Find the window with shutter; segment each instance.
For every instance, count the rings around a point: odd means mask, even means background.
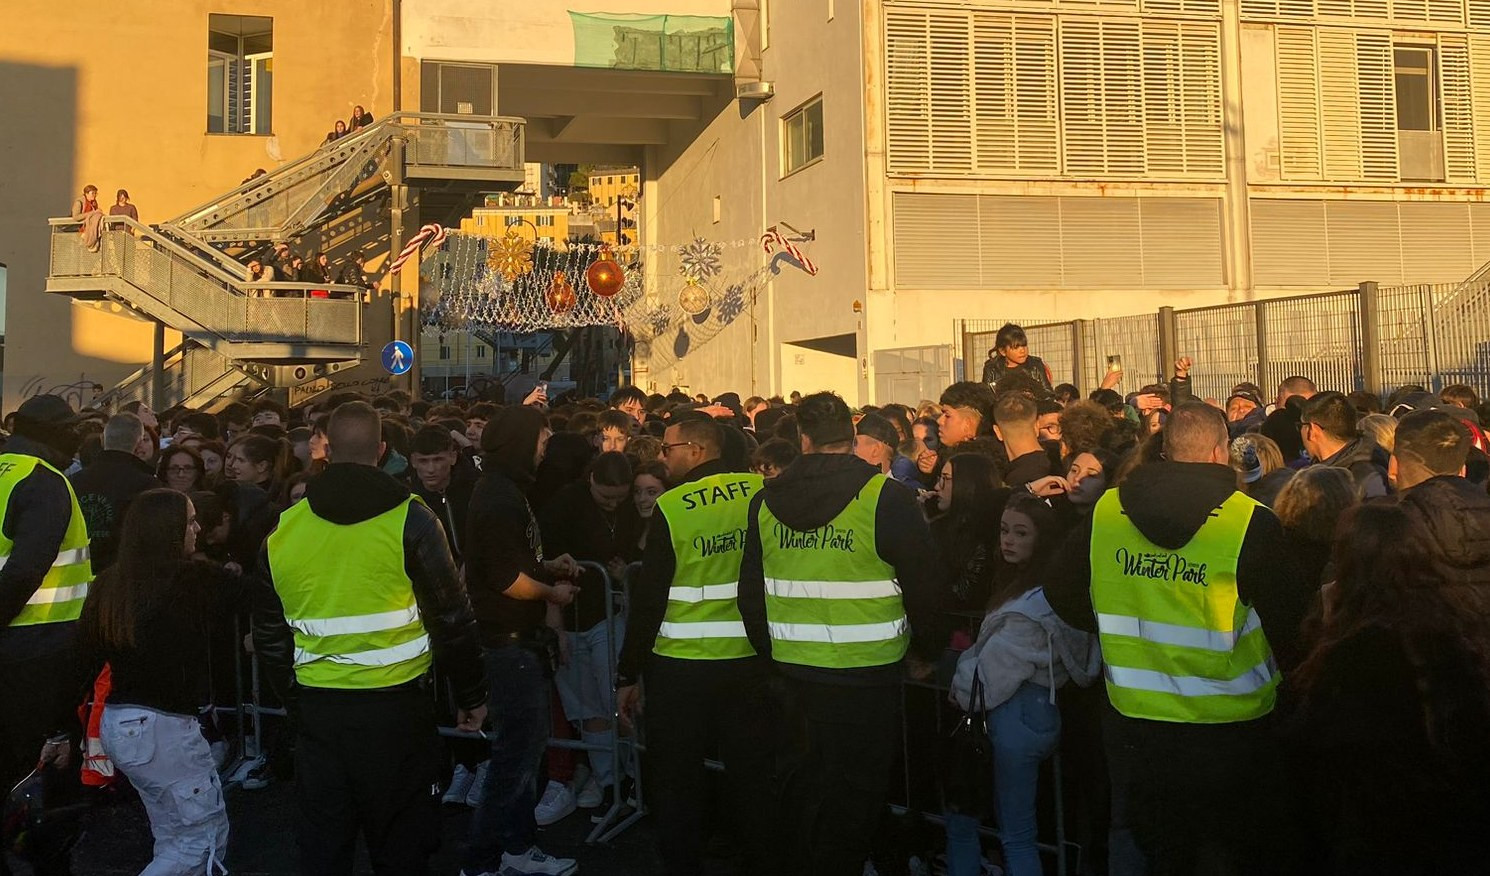
[[[1469,69],[1472,104],[1476,170],[1477,181],[1490,184],[1490,36],[1471,35],[1467,38],[1469,53]]]
[[[928,33],[933,61],[930,68],[929,86],[931,133],[931,166],[936,170],[955,173],[972,171],[973,167],[971,61],[971,52],[968,16],[962,13],[928,15]]]
[[[1315,0],[1242,0],[1241,9],[1243,18],[1270,18],[1311,19],[1316,17]]]
[[[1384,283],[1402,283],[1402,247],[1398,222],[1397,203],[1388,201],[1326,201],[1325,206],[1331,283],[1355,284],[1369,278]]]
[[[1037,175],[1059,174],[1059,126],[1056,72],[1055,19],[1046,16],[974,15],[972,33],[975,104],[976,164],[979,171],[996,173],[1025,172]]]
[[[1473,28],[1490,28],[1490,0],[1466,0],[1466,19],[1469,26]]]
[[[1142,0],[1143,12],[1158,15],[1168,15],[1172,14],[1206,16],[1220,16],[1220,0]]]
[[[1276,28],[1275,45],[1280,127],[1280,147],[1283,177],[1292,180],[1319,180],[1323,174],[1319,97],[1319,76],[1315,28],[1281,27]]]
[[[1356,64],[1356,35],[1346,30],[1320,29],[1317,34],[1323,154],[1323,171],[1325,180],[1357,180],[1363,178],[1361,139],[1361,105]]]
[[[1373,181],[1394,182],[1399,179],[1397,121],[1392,34],[1385,32],[1357,32],[1355,36],[1357,77],[1359,93],[1361,170],[1362,178]]]
[[[896,193],[893,200],[894,268],[897,286],[908,288],[954,289],[976,289],[985,285],[980,252],[986,238],[979,234],[978,195]]]
[[[1142,251],[1142,269],[1145,284],[1152,287],[1173,287],[1203,285],[1219,285],[1223,283],[1221,201],[1217,199],[1185,198],[1140,198]]]
[[[1139,22],[1133,21],[1101,21],[1086,19],[1066,19],[1061,22],[1060,57],[1066,172],[1072,175],[1103,175],[1140,176],[1144,171],[1144,129]]]
[[[888,165],[893,172],[928,172],[932,166],[930,136],[930,85],[931,51],[927,16],[923,13],[886,11],[886,88]]]
[[[1445,172],[1445,180],[1453,182],[1473,182],[1477,180],[1474,113],[1468,41],[1461,35],[1442,34],[1439,38],[1438,56]]]
[[[1322,201],[1310,200],[1254,199],[1250,201],[1252,258],[1255,283],[1266,286],[1307,285],[1322,285],[1329,282],[1329,254],[1324,205]]]
[[[1219,33],[1214,24],[1145,22],[1142,29],[1146,164],[1149,175],[1165,177],[1186,176],[1220,177],[1224,172],[1224,149],[1220,102]]]

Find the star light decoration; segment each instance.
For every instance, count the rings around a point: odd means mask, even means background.
[[[499,273],[509,282],[529,273],[533,270],[532,247],[528,241],[513,231],[509,231],[502,237],[492,242],[487,263],[489,268],[494,272]]]
[[[723,244],[709,241],[700,236],[690,243],[683,245],[679,248],[680,274],[692,284],[698,284],[722,273],[722,264]]]

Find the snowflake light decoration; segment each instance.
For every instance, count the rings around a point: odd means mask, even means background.
[[[745,290],[742,284],[736,283],[729,286],[720,298],[716,307],[716,312],[720,323],[729,324],[741,315],[745,308]]]
[[[533,270],[532,247],[525,239],[510,230],[506,235],[495,241],[491,247],[487,263],[492,270],[499,273],[510,282],[519,277],[527,274]]]
[[[666,332],[671,324],[673,314],[669,304],[661,304],[647,316],[648,325],[654,337],[659,336]]]
[[[722,273],[721,259],[723,251],[722,244],[699,237],[690,243],[681,246],[679,250],[680,272],[684,278],[699,283]]]

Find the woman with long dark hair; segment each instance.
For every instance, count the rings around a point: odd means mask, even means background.
[[[209,635],[215,621],[228,615],[242,600],[241,579],[210,563],[191,560],[200,529],[190,498],[177,490],[156,488],[136,496],[125,519],[117,562],[100,576],[91,589],[80,619],[80,643],[92,669],[108,663],[113,683],[100,728],[103,750],[139,793],[148,814],[154,838],[154,859],[144,874],[174,874],[209,872],[224,859],[228,835],[228,820],[215,764],[197,717],[200,700],[209,687]]]
[[[1001,515],[998,548],[1003,567],[991,599],[992,610],[982,623],[977,642],[960,657],[951,695],[964,711],[977,705],[985,710],[994,763],[993,797],[1007,873],[1011,876],[1040,876],[1042,871],[1037,848],[1036,794],[1040,764],[1057,748],[1061,732],[1061,716],[1054,692],[1069,680],[1085,687],[1097,679],[1101,661],[1096,637],[1071,628],[1058,618],[1044,595],[1042,577],[1047,561],[1064,539],[1064,526],[1048,501],[1017,491],[1009,500]],[[982,871],[975,821],[967,815],[948,815],[948,876],[975,876]]]
[[[1295,722],[1299,769],[1308,779],[1313,835],[1319,838],[1318,860],[1309,862],[1311,873],[1482,873],[1490,847],[1485,830],[1490,821],[1490,630],[1490,588],[1468,581],[1447,579],[1435,570],[1433,539],[1418,517],[1394,504],[1367,503],[1348,510],[1340,519],[1334,553],[1335,580],[1323,590],[1322,623],[1311,652],[1286,682],[1299,702]]]
[[[944,611],[955,617],[966,617],[973,622],[967,625],[974,630],[987,610],[994,570],[998,560],[999,517],[1010,492],[1002,488],[993,459],[976,453],[964,453],[950,457],[943,466],[937,483],[936,502],[942,513],[930,524],[942,566],[942,595]],[[972,635],[966,635],[960,647],[970,644]]]

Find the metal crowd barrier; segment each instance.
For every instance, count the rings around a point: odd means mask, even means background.
[[[587,844],[609,843],[647,814],[641,758],[646,749],[640,720],[629,735],[622,733],[616,691],[612,682],[610,726],[605,743],[589,743],[575,739],[549,738],[548,747],[584,751],[607,751],[612,755],[611,805],[585,839]],[[239,783],[245,766],[264,758],[262,716],[285,717],[286,710],[261,705],[261,684],[257,654],[249,655],[249,688],[244,688],[242,621],[235,620],[234,640],[237,705],[215,709],[220,713],[236,713],[239,760],[226,774]],[[938,705],[949,692],[944,684],[906,679],[902,685],[902,777],[903,801],[888,804],[894,814],[917,816],[932,824],[945,824],[943,813],[914,807],[912,737],[906,693],[911,690],[931,691]],[[642,567],[640,563],[630,564],[618,586],[602,564],[586,561],[578,565],[598,575],[605,586],[605,622],[608,632],[607,677],[615,679],[617,656],[621,643],[616,634],[618,621],[624,620],[631,578]],[[1062,760],[1059,746],[1048,760],[1053,774],[1055,825],[1055,843],[1039,842],[1039,851],[1055,856],[1057,876],[1069,873],[1069,852],[1074,848],[1079,859],[1083,849],[1067,839]],[[490,740],[492,735],[484,731],[464,731],[447,725],[436,728],[441,737]],[[629,765],[635,782],[634,811],[623,816],[624,808],[634,805],[625,798],[622,787]],[[945,739],[944,709],[933,708],[935,739]],[[723,763],[708,758],[704,765],[713,772],[725,772]],[[979,835],[997,839],[997,830],[980,823]]]
[[[589,844],[610,842],[646,815],[640,754],[644,749],[637,731],[629,736],[621,733],[615,690],[612,681],[610,727],[605,743],[587,743],[581,740],[550,738],[548,747],[585,751],[609,751],[614,764],[610,785],[612,804],[586,838]],[[264,759],[262,716],[286,717],[286,709],[262,706],[260,673],[257,654],[250,655],[248,661],[249,686],[245,691],[242,619],[234,619],[236,706],[214,707],[217,713],[234,713],[237,717],[236,735],[238,758],[224,773],[228,784],[241,784],[250,769]],[[605,586],[605,622],[609,635],[609,644],[606,650],[608,678],[615,679],[617,655],[621,643],[617,637],[617,625],[624,615],[630,576],[640,568],[640,563],[630,564],[618,588],[604,566],[585,560],[580,566],[599,575]],[[485,731],[465,731],[449,726],[438,726],[437,731],[441,737],[491,740],[491,734]],[[634,805],[623,795],[622,784],[627,774],[628,764],[635,780],[634,811],[623,816],[624,808]]]

